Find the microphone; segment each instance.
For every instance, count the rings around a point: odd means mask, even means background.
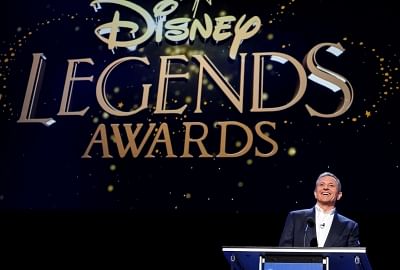
[[[304,233],[303,242],[303,246],[306,247],[306,245],[307,231],[310,229],[308,228],[313,228],[315,226],[315,222],[313,218],[312,217],[308,217],[306,223],[307,221],[307,223]],[[313,240],[315,239],[315,243],[316,242],[316,238],[315,238],[312,239],[312,243],[314,246],[318,246],[313,244],[315,244]],[[311,242],[310,245],[311,247]]]
[[[307,220],[307,226],[311,227],[310,228],[314,227],[315,223],[314,219],[312,217],[308,217]]]
[[[315,238],[311,239],[310,243],[310,247],[317,247],[318,245],[318,243],[317,238],[313,237]]]

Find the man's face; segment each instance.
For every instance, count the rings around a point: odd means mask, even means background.
[[[316,183],[314,194],[315,197],[318,202],[325,205],[335,205],[336,200],[340,199],[342,195],[342,192],[339,192],[338,188],[338,184],[336,180],[336,179],[331,176],[322,176]]]

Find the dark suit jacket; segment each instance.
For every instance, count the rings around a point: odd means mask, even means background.
[[[304,247],[304,246],[309,247],[311,243],[316,242],[316,230],[315,225],[311,224],[307,229],[307,221],[311,219],[315,221],[315,208],[292,211],[288,214],[279,242],[279,246]],[[324,247],[355,247],[360,246],[359,237],[359,228],[358,223],[335,212],[331,227],[325,243]]]

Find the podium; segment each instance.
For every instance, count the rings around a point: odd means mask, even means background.
[[[267,247],[225,246],[222,248],[225,258],[229,263],[232,270],[372,270],[367,256],[365,247],[288,247]]]

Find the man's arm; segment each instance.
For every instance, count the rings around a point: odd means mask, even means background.
[[[354,222],[354,224],[350,233],[348,241],[348,246],[351,247],[358,247],[360,246],[359,235],[359,228],[358,223]]]
[[[294,219],[292,213],[289,213],[286,219],[284,227],[280,237],[279,246],[288,246],[292,247],[294,242],[293,236],[294,226]]]

